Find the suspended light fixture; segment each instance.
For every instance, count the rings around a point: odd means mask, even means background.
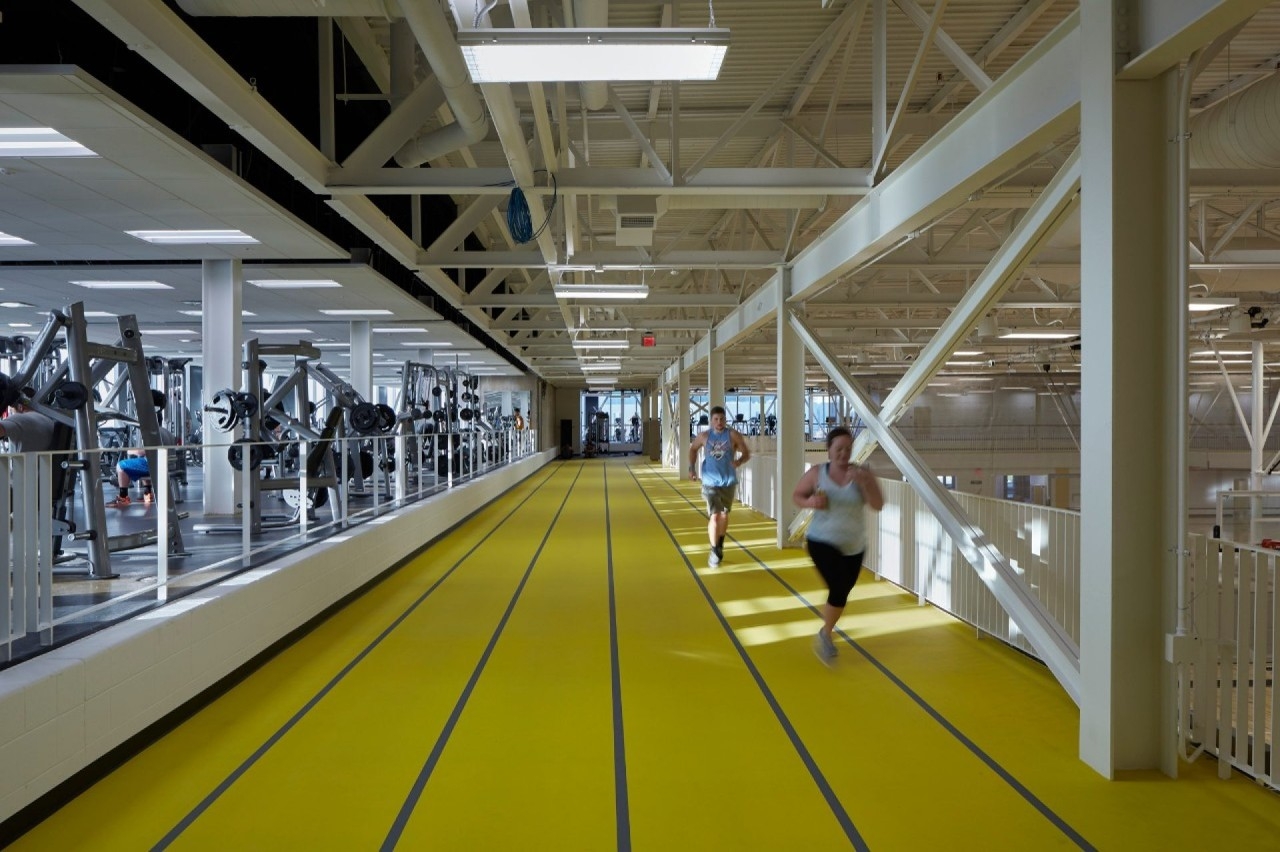
[[[1042,339],[1046,340],[1067,339],[1079,336],[1080,331],[1045,327],[1036,327],[1034,328],[1009,328],[1001,329],[998,336],[1002,339]]]
[[[1192,296],[1188,303],[1188,310],[1194,312],[1203,312],[1233,308],[1239,305],[1239,297],[1198,297]]]
[[[729,29],[712,27],[704,29],[678,28],[523,28],[460,30],[457,38],[474,83],[691,80],[716,80],[729,44]]]
[[[628,349],[630,345],[629,341],[624,339],[583,339],[572,342],[572,347],[576,349]]]
[[[647,285],[621,284],[558,284],[553,287],[556,298],[565,299],[642,299],[647,298],[649,291]]]

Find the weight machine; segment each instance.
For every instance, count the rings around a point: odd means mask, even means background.
[[[44,327],[32,344],[21,367],[13,377],[0,376],[0,402],[5,407],[21,401],[55,422],[55,449],[67,452],[79,450],[78,457],[65,456],[55,469],[52,498],[55,502],[53,524],[55,557],[64,538],[85,542],[91,579],[113,578],[109,553],[156,542],[156,531],[108,537],[104,499],[97,471],[99,414],[91,390],[120,365],[136,399],[150,399],[150,387],[140,333],[134,315],[118,316],[119,340],[113,345],[88,342],[83,302],[76,302],[61,311],[51,311]],[[143,404],[137,408],[137,424],[151,471],[158,471],[156,447],[162,442],[156,408]],[[171,501],[167,508],[169,555],[186,556],[179,521],[180,517]],[[70,500],[78,477],[88,529],[78,530],[70,516]],[[58,335],[65,332],[66,359],[50,370],[48,360],[62,343]],[[32,393],[28,389],[43,374],[37,390]]]
[[[249,491],[243,503],[249,513],[251,534],[299,523],[301,514],[328,504],[334,523],[341,518],[343,489],[348,489],[332,447],[334,441],[344,442],[349,430],[357,435],[388,434],[396,425],[397,415],[389,406],[370,404],[319,360],[321,352],[310,343],[286,344],[263,344],[255,337],[244,342],[244,391],[219,390],[204,409],[218,415],[216,426],[227,433],[240,429],[243,436],[228,448],[228,463],[239,472],[246,464],[255,475],[249,478]],[[267,457],[284,457],[279,469],[285,473],[288,455],[273,432],[276,424],[286,426],[299,438],[312,443],[305,460],[299,460],[300,475],[264,478],[256,473]],[[264,356],[294,356],[293,371],[263,400]],[[313,380],[324,386],[335,402],[319,432],[309,420],[309,383]],[[285,503],[295,509],[293,516],[263,516],[262,507],[263,492],[279,492]],[[194,527],[201,533],[240,532],[240,526],[205,524]],[[359,455],[348,469],[362,479]],[[292,400],[294,416],[284,403]]]
[[[400,421],[411,424],[412,434],[424,443],[424,447],[419,453],[425,464],[430,464],[437,480],[470,474],[478,468],[481,457],[496,462],[498,448],[487,438],[493,431],[493,426],[481,415],[478,394],[478,378],[456,369],[406,361],[402,371]]]

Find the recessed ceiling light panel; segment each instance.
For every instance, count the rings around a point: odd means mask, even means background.
[[[175,288],[162,282],[147,280],[74,280],[69,283],[89,289],[108,290],[170,290]]]
[[[98,157],[96,153],[53,129],[38,127],[23,127],[19,128],[0,128],[0,158],[89,157]]]
[[[186,230],[139,230],[125,231],[131,236],[150,243],[160,245],[234,244],[257,244],[258,240],[239,230],[231,229],[188,229]]]

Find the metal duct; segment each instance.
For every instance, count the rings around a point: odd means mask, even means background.
[[[177,0],[177,4],[185,13],[195,16],[258,17],[340,17],[348,16],[388,18],[397,17],[397,10],[392,0]]]
[[[1208,109],[1191,119],[1190,126],[1189,154],[1192,168],[1255,169],[1264,168],[1269,169],[1280,168],[1280,75],[1273,75],[1241,93]]]
[[[573,0],[574,26],[578,28],[608,28],[608,0]],[[590,111],[600,110],[608,104],[608,92],[607,83],[598,81],[580,83],[582,103]]]
[[[442,89],[456,121],[405,145],[394,156],[401,167],[417,167],[428,161],[484,139],[488,131],[488,120],[484,105],[471,82],[461,51],[453,37],[450,25],[439,4],[433,1],[400,0],[401,10]]]

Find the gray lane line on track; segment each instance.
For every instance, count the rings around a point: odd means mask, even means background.
[[[980,747],[867,650],[838,627],[835,632],[955,738],[1081,849],[1090,850],[1096,849],[1086,839]],[[800,601],[814,614],[821,618],[820,610],[805,599],[799,592],[740,541],[730,535],[732,541],[774,579]],[[667,485],[696,510],[698,506],[664,476]]]
[[[759,690],[774,714],[853,847],[864,852],[870,849],[802,740],[729,623],[722,613],[672,531],[637,477],[632,467],[628,465],[628,471],[684,562],[708,604],[754,680]]]
[[[618,852],[630,852],[631,846],[628,791],[626,765],[620,661],[617,622],[617,611],[608,484],[607,475],[608,467],[604,466],[605,512],[608,565],[609,619],[615,767],[615,801],[617,844]]]
[[[541,482],[471,548],[464,554],[397,618],[265,742],[194,808],[154,846],[153,851],[166,849],[223,794],[258,761],[341,681],[385,639],[477,549],[544,486],[556,475],[557,468]]]
[[[402,835],[414,810],[422,795],[428,782],[493,651],[559,518],[580,477],[585,463],[578,470],[572,482],[517,587],[509,603],[418,776],[405,799],[380,849],[386,852],[393,849]]]

